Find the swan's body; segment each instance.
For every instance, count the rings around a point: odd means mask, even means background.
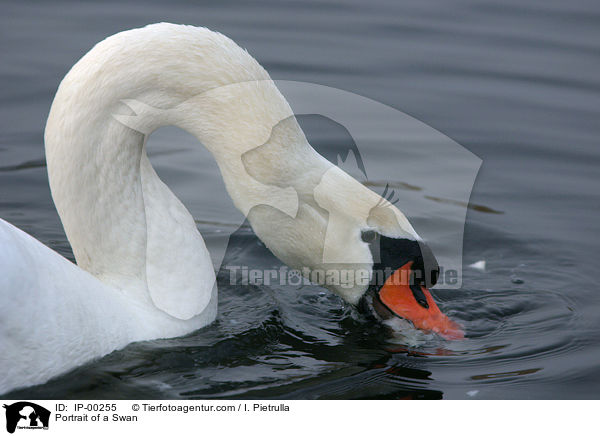
[[[216,291],[210,304],[201,315],[186,321],[176,319],[159,310],[141,302],[126,293],[105,284],[28,235],[0,219],[0,263],[2,270],[0,277],[0,288],[2,292],[2,312],[0,320],[0,335],[1,360],[0,392],[6,392],[14,388],[42,383],[55,376],[90,360],[122,347],[133,341],[181,335],[210,323],[216,317]]]
[[[165,124],[174,124],[194,134],[213,153],[233,202],[249,219],[255,232],[282,261],[295,268],[324,268],[325,257],[339,260],[338,264],[352,263],[351,268],[374,265],[368,246],[360,240],[360,231],[369,227],[391,238],[419,239],[403,214],[390,204],[383,213],[372,213],[381,198],[335,167],[310,148],[287,103],[264,70],[248,53],[224,36],[203,28],[158,24],[117,34],[98,44],[71,69],[59,87],[48,118],[45,136],[47,164],[52,195],[78,263],[78,267],[5,221],[0,220],[0,291],[3,305],[0,314],[0,392],[40,383],[77,366],[135,341],[178,336],[207,325],[217,317],[217,299],[214,270],[206,248],[189,212],[160,180],[149,163],[145,150],[146,134]],[[330,287],[354,305],[365,292],[369,283],[357,283],[349,287]],[[271,198],[281,194],[281,202],[269,205]],[[335,219],[336,227],[326,228]]]

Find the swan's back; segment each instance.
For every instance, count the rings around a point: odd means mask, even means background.
[[[116,327],[126,325],[127,315],[122,309],[128,307],[123,297],[30,236],[0,218],[0,297],[3,304],[0,320],[0,393],[16,387],[37,384],[64,370],[88,361],[100,352],[107,353],[113,350],[115,343],[123,346],[130,341],[131,329]],[[103,314],[109,320],[100,318],[97,314]]]

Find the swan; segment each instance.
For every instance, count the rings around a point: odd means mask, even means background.
[[[437,266],[435,258],[400,210],[326,160],[309,145],[287,102],[258,62],[229,38],[205,28],[161,23],[118,33],[103,40],[77,62],[59,84],[47,121],[44,139],[51,194],[76,260],[76,265],[0,218],[0,393],[45,382],[84,363],[135,342],[183,335],[210,324],[217,316],[217,291],[215,274],[209,253],[190,213],[156,174],[146,155],[146,140],[152,131],[166,124],[178,126],[194,135],[213,155],[234,205],[245,214],[256,234],[281,261],[308,274],[318,270],[369,270],[367,276],[358,274],[348,283],[331,282],[323,284],[353,306],[366,301],[377,314],[407,318],[417,326],[450,338],[462,336],[461,329],[440,312],[426,287],[435,283]],[[386,270],[383,285],[373,286],[374,273]],[[408,285],[400,279],[408,273],[419,281]],[[372,254],[376,245],[381,254]]]

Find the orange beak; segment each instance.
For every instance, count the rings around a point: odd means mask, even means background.
[[[386,307],[395,314],[412,322],[414,326],[420,329],[434,332],[446,339],[452,340],[459,339],[464,339],[464,333],[458,324],[451,320],[439,310],[429,291],[425,287],[418,284],[410,285],[412,261],[410,261],[390,275],[379,292],[379,298]],[[411,288],[416,288],[417,295]],[[422,302],[417,302],[417,296]]]

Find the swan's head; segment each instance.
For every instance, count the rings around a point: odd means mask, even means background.
[[[416,327],[428,331],[432,331],[447,339],[461,339],[464,335],[460,327],[440,311],[428,289],[436,284],[440,273],[439,265],[432,250],[416,233],[402,212],[386,201],[380,201],[369,213],[367,220],[368,229],[362,229],[360,234],[361,242],[367,245],[372,258],[370,282],[359,303],[359,307],[383,320],[392,319],[396,317],[408,320]]]
[[[372,264],[373,274],[368,288],[360,302],[360,307],[384,321],[396,317],[410,321],[415,327],[428,331],[432,331],[447,339],[460,339],[465,336],[459,326],[440,311],[428,289],[436,284],[439,274],[439,266],[431,249],[423,241],[406,238],[391,238],[370,229],[362,233],[362,239],[368,243],[374,257],[380,259]]]
[[[328,165],[326,171],[317,172],[318,162],[313,161],[309,167],[296,177],[303,182],[295,185],[299,200],[297,214],[292,217],[278,209],[266,205],[253,208],[248,217],[256,233],[273,253],[286,264],[301,271],[306,278],[335,292],[350,304],[371,309],[378,318],[400,317],[411,321],[416,327],[435,332],[447,338],[458,338],[463,336],[458,326],[441,313],[428,290],[438,280],[439,266],[433,253],[418,235],[402,212],[387,200],[364,186],[337,167]],[[298,160],[281,160],[285,173],[295,175]],[[311,170],[317,175],[311,177]]]

